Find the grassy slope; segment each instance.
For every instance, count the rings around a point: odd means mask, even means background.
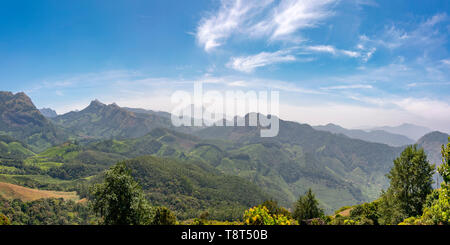
[[[3,182],[0,182],[0,195],[7,199],[19,199],[23,201],[32,201],[37,200],[43,198],[62,198],[68,200],[78,201],[79,199],[78,195],[74,192],[49,191],[45,190],[34,189],[21,186]]]

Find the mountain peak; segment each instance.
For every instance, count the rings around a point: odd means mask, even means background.
[[[42,108],[38,110],[42,113],[41,114],[48,118],[53,118],[58,116],[56,112],[57,111],[52,110],[54,109],[48,108]]]

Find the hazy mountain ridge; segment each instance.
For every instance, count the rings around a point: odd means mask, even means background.
[[[407,137],[417,141],[418,139],[428,133],[433,131],[433,130],[426,127],[416,125],[407,123],[405,123],[398,126],[389,126],[375,127],[367,129],[372,131],[375,130],[382,130],[390,133],[403,135]]]
[[[392,146],[403,146],[413,144],[415,141],[403,135],[390,133],[386,131],[382,130],[375,130],[369,131],[354,129],[347,129],[342,127],[338,125],[332,124],[331,123],[323,126],[314,126],[313,129],[331,132],[337,134],[343,134],[351,138],[360,139],[369,142],[381,143],[386,144]]]

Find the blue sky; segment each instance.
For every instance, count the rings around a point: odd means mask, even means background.
[[[210,89],[280,90],[280,118],[314,124],[336,123],[348,127],[368,125],[397,125],[403,123],[412,123],[450,132],[450,45],[448,41],[450,30],[450,1],[444,0],[417,1],[409,0],[382,1],[378,0],[228,0],[103,1],[24,1],[17,0],[0,2],[0,79],[1,89],[15,92],[26,91],[38,107],[51,107],[62,113],[85,107],[91,100],[96,98],[107,103],[115,102],[119,105],[171,111],[170,94],[179,89],[191,90],[193,81],[204,81]]]

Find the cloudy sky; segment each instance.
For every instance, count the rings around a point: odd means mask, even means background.
[[[450,33],[450,0],[414,0],[235,0],[93,1],[29,1],[2,1],[0,9],[0,89],[16,92],[25,91],[39,107],[51,107],[62,113],[85,107],[95,98],[107,103],[115,102],[119,105],[171,111],[170,96],[175,90],[192,90],[194,81],[205,81],[205,89],[236,90],[280,90],[280,117],[314,125],[332,122],[347,127],[393,125],[412,123],[450,132],[450,46],[448,41]]]

